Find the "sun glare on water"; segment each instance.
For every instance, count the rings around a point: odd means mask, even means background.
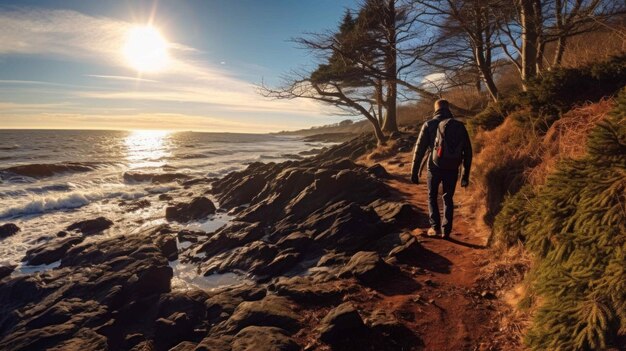
[[[130,168],[157,167],[162,166],[165,162],[165,158],[170,155],[170,147],[168,137],[171,133],[170,131],[150,130],[137,130],[129,133],[125,140],[126,149],[127,153],[126,157]]]
[[[168,44],[166,40],[161,34],[158,29],[151,26],[139,26],[131,28],[127,34],[126,40],[123,47],[123,54],[127,62],[131,67],[140,72],[156,72],[162,70],[166,67],[169,60],[168,48]]]

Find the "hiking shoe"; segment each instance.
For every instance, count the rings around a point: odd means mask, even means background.
[[[427,232],[427,236],[430,237],[440,237],[442,235],[440,231],[439,231],[434,228],[430,228]]]

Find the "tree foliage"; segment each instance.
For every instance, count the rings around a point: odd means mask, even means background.
[[[528,343],[534,350],[597,350],[614,346],[626,336],[626,122],[626,90],[618,97],[618,105],[613,114],[598,124],[589,135],[586,155],[580,159],[563,161],[542,188],[532,190],[527,188],[509,199],[496,219],[496,237],[510,244],[518,239],[525,240],[527,247],[537,256],[537,263],[531,276],[533,289],[542,297],[533,325],[527,336]]]

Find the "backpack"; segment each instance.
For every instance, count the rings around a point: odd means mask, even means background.
[[[462,140],[451,140],[451,137],[447,135],[446,131],[447,131],[449,123],[454,119],[450,118],[442,121],[438,124],[436,136],[432,153],[432,161],[438,168],[446,170],[458,170],[459,167],[462,161],[463,146]]]

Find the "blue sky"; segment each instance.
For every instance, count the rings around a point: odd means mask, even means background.
[[[262,81],[276,83],[280,75],[292,69],[313,64],[307,53],[295,47],[288,39],[305,33],[335,28],[346,8],[355,6],[355,0],[295,0],[117,1],[23,1],[0,1],[0,128],[151,129],[168,129],[247,132],[263,132],[299,128],[335,122],[343,118],[329,108],[309,101],[270,101],[256,94],[254,85]],[[140,72],[136,64],[130,64],[127,52],[129,33],[148,24],[161,34],[167,49],[167,62],[154,71]]]

